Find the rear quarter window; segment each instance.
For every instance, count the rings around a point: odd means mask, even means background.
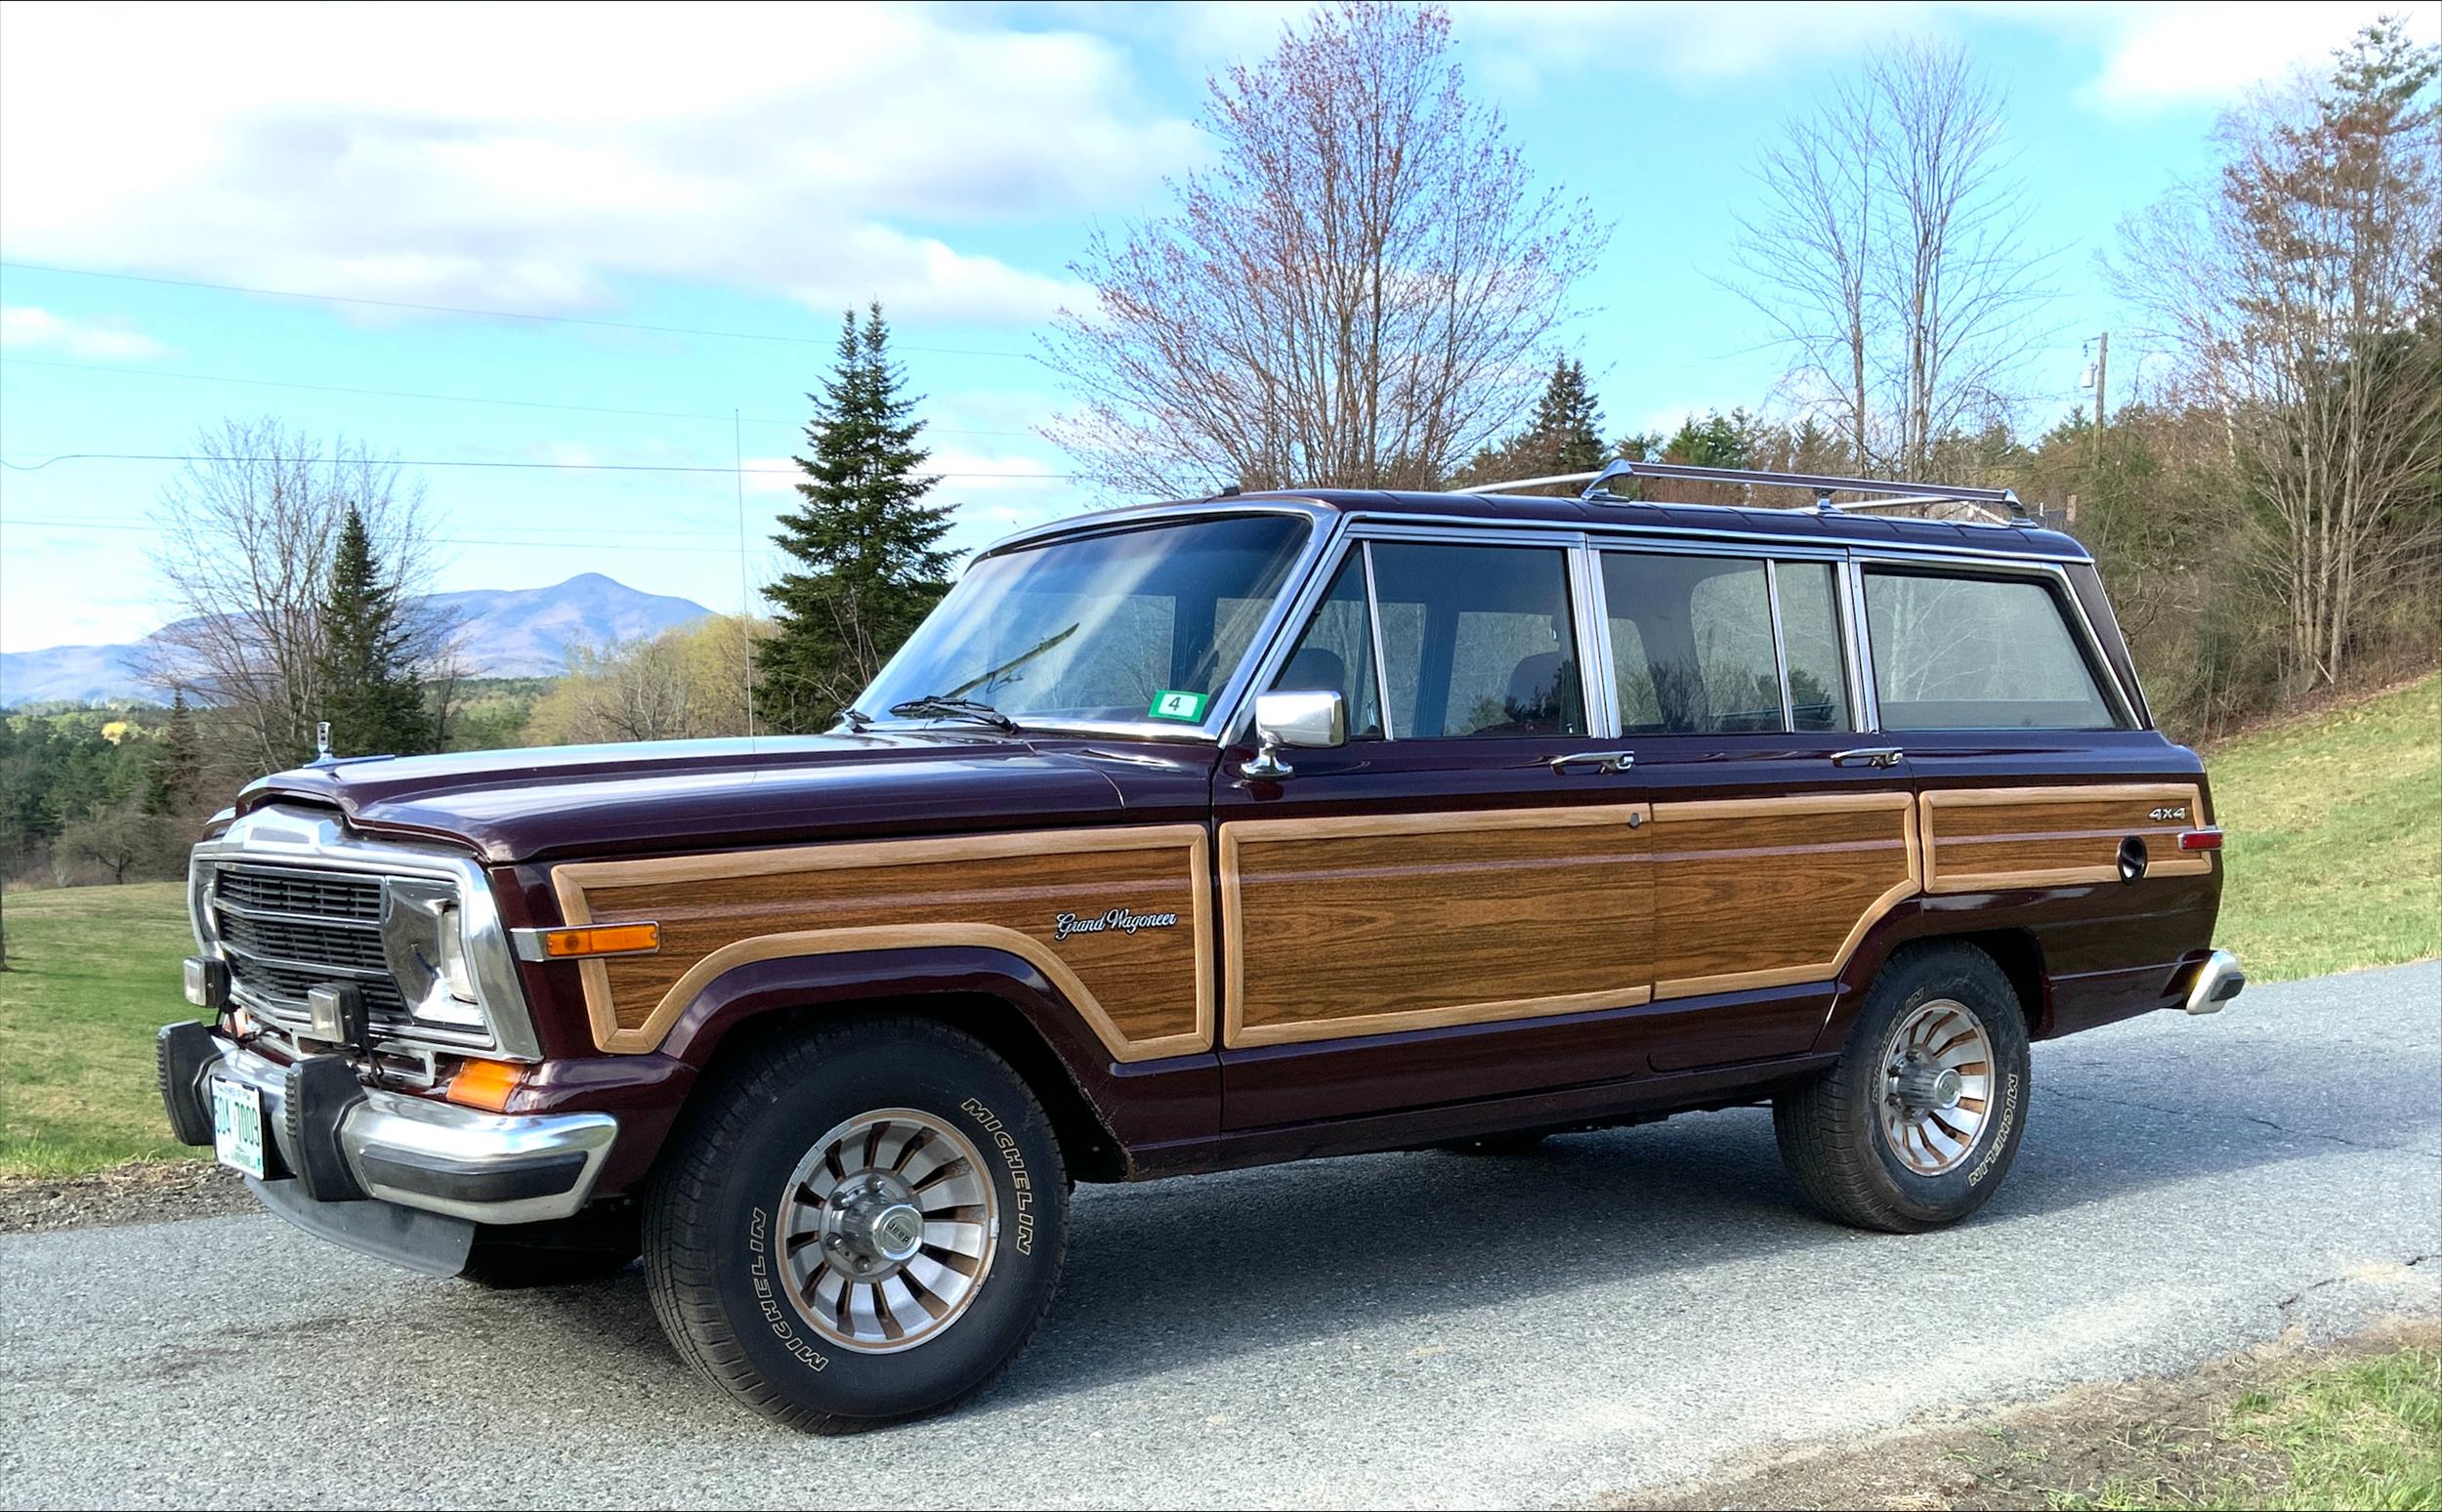
[[[1865,574],[1867,620],[1882,729],[1889,730],[2001,729],[2110,729],[2121,724],[2100,691],[2096,673],[2066,619],[2066,607],[2050,584],[2038,579],[1946,575],[1869,568]]]

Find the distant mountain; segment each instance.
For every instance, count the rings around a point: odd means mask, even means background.
[[[583,573],[552,587],[521,590],[472,590],[432,595],[431,602],[455,611],[461,623],[457,644],[478,676],[547,676],[565,669],[567,649],[575,642],[598,646],[642,639],[705,617],[713,611],[686,598],[643,593],[599,573]]]
[[[454,611],[459,621],[458,644],[470,671],[477,676],[547,676],[563,671],[570,644],[606,645],[648,637],[707,616],[712,611],[687,598],[643,593],[599,573],[585,573],[550,587],[519,590],[480,589],[431,595],[429,601]],[[106,646],[65,646],[26,651],[0,652],[0,706],[58,699],[91,701],[153,695],[139,678],[147,642]]]

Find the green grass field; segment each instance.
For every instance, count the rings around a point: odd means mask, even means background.
[[[2255,983],[2277,981],[2442,954],[2442,675],[2288,726],[2233,740],[2209,753],[2219,819],[2229,834],[2227,892],[2217,941],[2239,951]],[[0,975],[0,1177],[68,1175],[126,1159],[192,1155],[167,1139],[152,1084],[152,1033],[182,1011],[178,962],[190,946],[177,883],[17,893],[5,901],[12,972]]]
[[[64,1176],[132,1158],[193,1155],[169,1137],[154,1088],[153,1042],[157,1028],[187,1012],[181,993],[180,961],[192,947],[179,882],[14,893],[5,902],[10,972],[0,975],[0,1176]]]
[[[2217,941],[2240,953],[2252,983],[2281,981],[2442,954],[2442,675],[2289,725],[2242,736],[2206,752],[2217,818],[2227,833],[2226,883]]]

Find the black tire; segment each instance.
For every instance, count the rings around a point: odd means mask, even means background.
[[[830,1025],[757,1047],[751,1059],[696,1093],[689,1120],[674,1136],[646,1197],[644,1240],[648,1293],[677,1352],[703,1376],[760,1413],[803,1431],[842,1434],[947,1409],[984,1387],[1019,1353],[1048,1310],[1064,1258],[1069,1182],[1051,1121],[1023,1078],[980,1041],[929,1021],[864,1019]],[[937,1331],[893,1353],[865,1352],[827,1335],[790,1295],[783,1226],[797,1164],[842,1122],[882,1110],[912,1110],[956,1130],[975,1147],[998,1207],[999,1232],[970,1300]]]
[[[1923,1232],[1957,1222],[1978,1209],[2001,1184],[2022,1140],[2031,1086],[2028,1029],[2022,1006],[2007,977],[1985,952],[1962,944],[1911,947],[1894,956],[1876,978],[1837,1062],[1819,1075],[1778,1096],[1774,1108],[1777,1138],[1787,1167],[1808,1198],[1829,1217],[1860,1228],[1896,1233]],[[1889,1086],[1886,1056],[1895,1032],[1926,1005],[1947,999],[1965,1008],[1983,1028],[1993,1051],[1991,1091],[1981,1128],[1952,1168],[1935,1175],[1910,1168],[1884,1133],[1880,1116]]]

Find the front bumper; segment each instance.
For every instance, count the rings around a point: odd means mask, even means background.
[[[260,1096],[267,1127],[267,1180],[257,1186],[270,1206],[324,1237],[353,1241],[325,1227],[388,1223],[377,1211],[354,1217],[322,1213],[325,1225],[306,1222],[293,1207],[302,1200],[318,1210],[372,1203],[391,1204],[470,1224],[514,1225],[572,1217],[588,1200],[618,1131],[610,1113],[496,1114],[362,1085],[342,1057],[316,1055],[285,1066],[256,1054],[198,1022],[165,1027],[158,1041],[159,1086],[173,1130],[187,1144],[211,1145],[211,1081],[226,1078],[253,1087]]]

